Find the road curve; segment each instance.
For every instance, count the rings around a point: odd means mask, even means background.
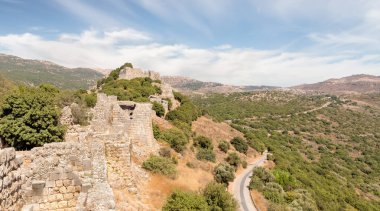
[[[246,169],[237,177],[235,179],[233,182],[233,193],[235,198],[238,202],[241,211],[257,211],[257,210],[251,198],[249,189],[248,188],[253,169],[258,166],[262,165],[267,158],[267,152],[264,152],[262,156],[259,159],[252,163],[248,165]]]

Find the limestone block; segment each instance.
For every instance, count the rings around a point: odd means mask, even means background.
[[[59,188],[59,192],[63,194],[67,192],[67,191],[66,187],[63,186]]]
[[[73,199],[74,197],[73,193],[67,193],[65,194],[64,195],[64,199],[67,200]]]
[[[68,179],[64,179],[66,180],[63,180],[63,185],[67,187],[72,185],[73,183],[73,181]]]
[[[64,197],[62,194],[56,194],[55,196],[57,201],[62,201]]]
[[[35,192],[42,192],[42,191],[44,188],[46,184],[45,185],[45,181],[35,180],[37,181],[32,181],[32,190]]]
[[[56,179],[55,184],[57,187],[62,187],[63,185],[63,181],[61,180],[57,180]]]
[[[84,183],[83,185],[82,183],[81,192],[88,192],[88,190],[92,188],[92,185],[89,183]]]
[[[52,194],[48,196],[48,202],[52,202],[56,201],[56,195]]]
[[[75,186],[68,186],[67,188],[67,192],[70,193],[74,193],[75,191]]]
[[[58,208],[66,208],[67,206],[67,201],[62,201],[58,202]]]

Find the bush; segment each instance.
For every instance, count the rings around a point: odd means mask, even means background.
[[[176,190],[169,196],[166,203],[162,209],[164,211],[171,211],[190,210],[209,211],[210,209],[204,197],[193,192],[187,192],[179,190]]]
[[[247,168],[248,165],[247,160],[246,162],[245,160],[241,162],[243,168]]]
[[[196,156],[198,160],[205,160],[213,162],[215,162],[216,155],[215,154],[212,149],[207,149],[209,148],[203,149],[205,148],[199,148],[197,153]]]
[[[92,93],[90,94],[86,94],[84,98],[84,100],[86,104],[87,107],[89,107],[93,108],[96,104],[97,100],[97,96],[96,93]]]
[[[227,153],[228,149],[229,151],[230,145],[227,141],[221,141],[218,146],[219,149],[223,152]]]
[[[226,192],[226,187],[222,184],[214,183],[216,182],[212,182],[208,184],[202,192],[203,195],[211,210],[215,211],[219,210],[228,211],[236,211],[238,206],[237,203],[231,194],[227,191]]]
[[[97,87],[100,88],[103,84],[108,83],[112,81],[117,80],[119,77],[119,73],[120,75],[121,70],[127,67],[133,68],[133,65],[130,63],[126,63],[121,66],[111,71],[107,78],[103,78],[97,81]]]
[[[171,121],[178,120],[182,122],[184,122],[188,124],[192,124],[190,123],[195,120],[202,114],[200,110],[193,104],[189,98],[179,93],[175,92],[174,91],[175,97],[175,98],[181,102],[181,106],[171,111],[166,115],[166,119]]]
[[[236,154],[238,153],[229,153],[227,157],[225,158],[226,162],[230,164],[230,165],[235,167],[236,168],[238,167],[241,162],[240,157]]]
[[[54,97],[60,91],[56,88],[51,86],[42,85],[36,88],[20,87],[8,96],[1,107],[2,111],[0,115],[0,135],[3,141],[10,146],[14,147],[18,150],[30,149],[37,146],[40,146],[46,143],[63,141],[65,131],[63,126],[59,125],[59,112],[54,104]]]
[[[154,124],[153,125],[153,134],[155,139],[159,139],[161,135],[161,131],[158,125]]]
[[[188,140],[187,138],[182,131],[176,128],[174,128],[161,132],[160,138],[170,144],[171,148],[172,148],[177,152],[182,152],[186,147],[187,142],[188,144]]]
[[[231,140],[231,143],[237,151],[242,153],[246,154],[248,149],[248,145],[245,140],[239,137],[236,137]]]
[[[165,115],[165,110],[162,104],[157,102],[153,102],[152,104],[153,104],[152,108],[155,112],[157,116],[161,117]]]
[[[234,180],[235,176],[235,168],[229,165],[230,164],[221,163],[215,167],[214,170],[214,178],[216,182],[221,183],[228,185],[229,182]]]
[[[117,96],[118,100],[127,101],[145,102],[149,102],[149,96],[156,94],[160,94],[162,92],[160,88],[156,86],[152,85],[152,79],[148,78],[133,78],[135,79],[127,80],[123,79],[119,80],[115,80],[105,83],[102,88],[102,92],[106,93],[108,95],[113,95]]]
[[[175,163],[174,163],[172,159],[165,157],[163,157],[151,155],[148,159],[143,162],[142,167],[154,173],[162,174],[170,177],[174,178],[177,172]]]
[[[73,118],[73,122],[74,124],[78,124],[84,126],[89,125],[90,116],[89,115],[89,109],[82,104],[73,104],[70,106]]]
[[[164,147],[162,148],[160,148],[159,153],[160,156],[164,157],[171,158],[171,152],[170,148]]]
[[[211,149],[211,150],[213,149],[213,145],[211,140],[208,138],[203,136],[199,136],[195,138],[194,139],[194,146],[204,149]]]

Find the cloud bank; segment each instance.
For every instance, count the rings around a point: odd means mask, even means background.
[[[359,73],[363,73],[379,75],[380,56],[376,54],[357,55],[351,52],[347,52],[334,55],[318,55],[308,52],[286,52],[278,50],[260,50],[252,48],[235,48],[229,45],[216,46],[212,48],[195,48],[185,45],[169,45],[155,42],[149,34],[129,28],[118,30],[108,31],[86,30],[79,34],[62,34],[56,39],[47,39],[32,33],[16,34],[11,34],[0,36],[0,51],[5,53],[27,58],[48,60],[64,66],[73,67],[114,68],[126,62],[131,62],[137,67],[157,71],[164,75],[182,75],[206,81],[214,81],[227,84],[246,85],[263,85],[286,86],[296,85],[302,83],[311,83],[334,77],[339,77]],[[334,40],[334,37],[320,37],[315,35],[314,39],[324,43]]]

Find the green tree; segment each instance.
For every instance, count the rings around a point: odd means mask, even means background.
[[[194,145],[197,147],[205,149],[211,149],[211,150],[213,149],[213,145],[211,140],[208,138],[204,136],[196,136],[198,137],[194,138]]]
[[[213,162],[215,162],[216,156],[212,149],[204,148],[199,148],[197,153],[196,156],[198,160],[205,160]]]
[[[223,152],[227,153],[228,149],[229,151],[230,145],[227,141],[221,141],[218,146],[219,149]]]
[[[160,138],[170,144],[171,148],[178,152],[182,152],[186,147],[186,145],[188,142],[188,140],[184,133],[180,130],[176,128],[172,128],[161,132],[160,134]]]
[[[0,116],[0,136],[7,144],[19,150],[31,149],[31,148],[52,142],[59,142],[63,140],[65,131],[63,126],[59,125],[59,113],[54,104],[54,97],[57,92],[58,91],[50,86],[44,85],[36,88],[22,87],[12,93],[5,99]]]
[[[168,198],[166,203],[162,209],[164,211],[190,211],[194,210],[205,211],[209,211],[210,209],[205,199],[202,195],[197,194],[193,192],[188,192],[179,190],[175,190]]]
[[[242,153],[246,154],[248,149],[248,145],[245,140],[239,137],[236,137],[231,140],[231,143],[237,151]]]
[[[210,207],[210,210],[215,211],[233,211],[237,210],[237,203],[231,194],[227,191],[225,186],[222,184],[214,182],[210,182],[203,190],[202,193],[207,202]]]
[[[157,102],[153,102],[152,104],[152,108],[155,112],[157,116],[161,117],[165,115],[165,110],[162,104]]]
[[[214,177],[215,181],[219,183],[223,183],[227,185],[229,182],[234,180],[235,176],[235,168],[225,163],[221,163],[215,167],[214,170]]]
[[[171,158],[166,157],[162,157],[153,155],[151,155],[148,159],[144,161],[142,167],[154,173],[162,174],[171,177],[175,177],[176,173],[177,173],[176,166],[174,162]]]
[[[230,165],[235,167],[236,168],[240,165],[241,161],[241,160],[237,153],[229,153],[227,157],[225,158],[226,162],[230,164]]]

